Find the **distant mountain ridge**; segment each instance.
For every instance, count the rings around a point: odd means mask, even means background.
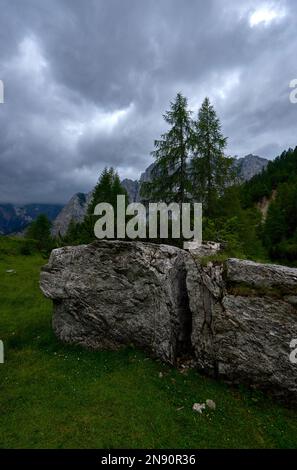
[[[54,221],[59,213],[60,213],[64,205],[58,204],[37,204],[17,205],[6,203],[0,205],[0,235],[5,235],[9,234],[22,232],[38,215],[43,214],[47,215],[50,221]]]
[[[86,194],[78,193],[74,195],[61,211],[54,222],[52,231],[53,236],[64,235],[66,232],[71,220],[81,223],[84,218],[87,208],[92,196],[92,191]],[[236,159],[236,165],[238,168],[238,173],[240,180],[247,181],[260,172],[266,167],[269,161],[267,159],[254,155],[250,154],[244,157]],[[141,183],[150,180],[152,171],[154,167],[154,163],[151,163],[141,175],[139,180],[124,179],[121,183],[128,193],[129,202],[137,202],[141,201],[140,192]]]

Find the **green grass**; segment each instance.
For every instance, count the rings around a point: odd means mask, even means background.
[[[284,408],[255,392],[230,388],[224,384],[205,378],[194,371],[184,374],[153,360],[130,348],[115,352],[90,352],[77,347],[66,346],[57,341],[51,330],[51,302],[43,297],[38,288],[39,268],[46,261],[37,254],[26,256],[18,254],[10,255],[4,251],[0,252],[0,291],[1,295],[0,338],[5,344],[5,364],[0,364],[0,448],[196,448],[297,448],[297,411]],[[207,398],[216,401],[217,409],[200,415],[192,411],[193,402],[204,402]],[[16,273],[6,273],[7,269],[14,269]]]
[[[196,256],[197,261],[203,266],[207,266],[209,262],[212,262],[214,264],[222,264],[229,258],[230,258],[229,254],[225,252],[219,252],[211,255],[201,256],[203,257]],[[195,255],[193,255],[194,257],[195,259]]]

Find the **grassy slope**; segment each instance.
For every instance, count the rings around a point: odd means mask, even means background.
[[[253,392],[231,389],[225,385],[205,378],[192,371],[187,375],[149,359],[142,354],[131,349],[115,352],[90,352],[74,347],[64,346],[55,339],[51,330],[51,302],[43,298],[38,287],[39,267],[46,262],[39,255],[23,256],[19,255],[11,256],[2,253],[0,260],[0,337],[5,343],[5,364],[0,366],[0,448],[49,448],[154,447],[158,448],[269,447],[297,447],[297,412],[286,409]],[[217,410],[198,415],[191,410],[193,402],[204,402],[209,397],[217,403]],[[15,274],[5,273],[9,268],[17,270]],[[158,377],[161,370],[164,374],[162,378]]]

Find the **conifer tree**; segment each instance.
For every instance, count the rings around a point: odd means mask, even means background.
[[[171,127],[168,132],[162,134],[160,140],[156,140],[154,144],[155,149],[152,153],[156,160],[154,168],[152,172],[152,181],[143,183],[141,189],[141,195],[151,201],[176,202],[181,203],[187,200],[190,184],[187,168],[187,162],[190,154],[191,138],[192,131],[191,126],[191,113],[187,108],[187,100],[181,93],[177,93],[176,100],[170,103],[170,110],[166,112],[163,116],[165,120]]]
[[[115,225],[116,227],[117,204],[117,195],[126,195],[126,205],[128,202],[128,197],[125,188],[121,185],[119,177],[112,167],[110,168],[105,168],[101,174],[97,184],[94,189],[91,201],[87,209],[86,215],[82,223],[78,225],[75,231],[75,227],[71,226],[71,231],[68,235],[74,234],[80,240],[72,240],[72,242],[89,243],[95,239],[94,230],[94,226],[97,218],[94,214],[94,210],[97,204],[102,203],[108,203],[112,205],[114,209],[115,221]]]
[[[129,203],[128,199],[128,195],[126,190],[122,185],[118,174],[115,172],[113,176],[113,181],[111,189],[110,202],[113,206],[116,214],[117,204],[117,196],[120,195],[124,195],[126,198],[126,207]]]
[[[62,245],[65,244],[77,244],[81,243],[81,238],[82,224],[76,222],[72,218],[68,226],[66,233],[62,238]]]
[[[217,200],[223,193],[225,188],[232,183],[235,177],[233,162],[234,160],[225,156],[224,153],[228,139],[224,137],[221,131],[221,125],[214,108],[207,97],[205,99],[198,113],[198,119],[193,124],[192,144],[193,156],[191,163],[191,169],[192,185],[191,192],[194,198],[204,204],[204,213],[211,215]]]
[[[41,250],[47,250],[51,248],[52,241],[50,229],[51,229],[51,223],[48,218],[45,214],[40,214],[29,226],[26,232],[26,237],[37,241],[37,247]]]

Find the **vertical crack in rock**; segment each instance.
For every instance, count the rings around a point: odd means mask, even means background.
[[[216,351],[215,334],[214,330],[216,317],[220,310],[221,306],[220,300],[222,297],[222,286],[220,281],[221,271],[221,266],[214,266],[211,264],[207,267],[202,266],[197,257],[193,254],[186,262],[187,272],[187,285],[190,308],[192,312],[193,323],[192,334],[192,346],[195,353],[198,368],[202,371],[214,377],[218,376],[218,367]]]
[[[192,332],[192,313],[189,306],[189,301],[187,288],[186,281],[186,271],[185,266],[179,271],[179,297],[178,301],[180,314],[180,322],[179,335],[177,344],[177,348],[176,357],[192,357],[193,355],[191,336]]]

